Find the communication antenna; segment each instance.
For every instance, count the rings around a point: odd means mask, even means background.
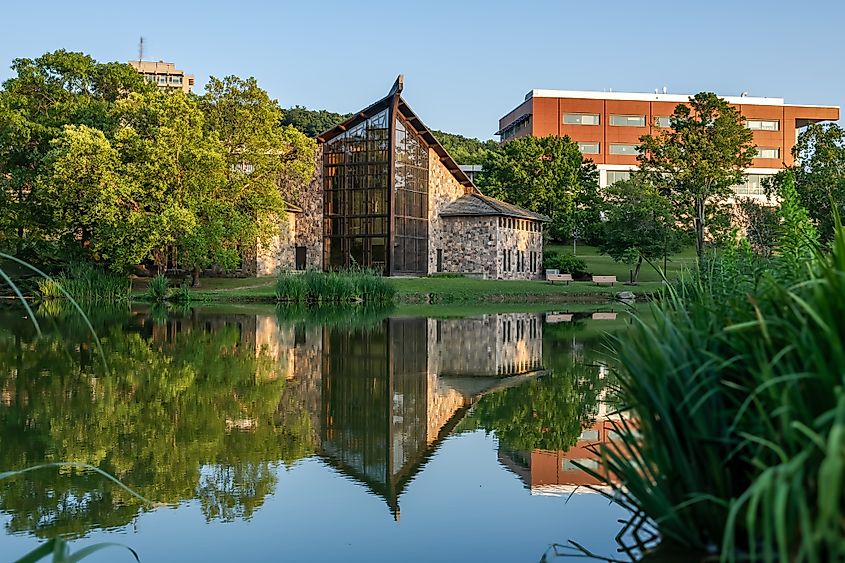
[[[138,58],[139,62],[143,61],[144,47],[144,40],[143,36],[140,37],[138,53],[139,57]]]

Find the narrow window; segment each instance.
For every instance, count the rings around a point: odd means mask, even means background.
[[[563,113],[563,124],[568,125],[600,125],[600,118],[599,114],[579,113]]]
[[[578,148],[582,154],[600,154],[600,142],[578,142]]]
[[[610,154],[615,155],[622,155],[635,156],[639,154],[639,152],[637,149],[637,145],[631,144],[610,144]]]
[[[609,122],[611,126],[643,127],[645,126],[645,121],[646,119],[644,115],[610,115]]]

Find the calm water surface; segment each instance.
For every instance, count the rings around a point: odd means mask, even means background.
[[[256,307],[197,308],[179,311],[141,309],[91,312],[106,362],[78,317],[55,305],[38,313],[46,336],[37,339],[31,323],[17,310],[0,311],[0,472],[50,461],[86,462],[106,470],[156,504],[147,507],[94,474],[46,469],[0,483],[0,561],[14,560],[48,537],[74,537],[73,550],[100,541],[117,541],[137,549],[143,561],[539,561],[550,545],[572,539],[603,555],[616,555],[622,510],[583,486],[595,482],[572,463],[596,464],[586,446],[612,437],[603,418],[608,380],[602,337],[605,331],[624,331],[628,314],[606,307],[581,307],[569,312],[479,313],[461,318],[413,317],[394,311],[293,310]],[[85,561],[131,561],[127,552],[105,551]]]

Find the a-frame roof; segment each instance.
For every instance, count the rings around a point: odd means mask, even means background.
[[[397,110],[416,132],[439,157],[441,162],[454,177],[460,183],[471,192],[478,192],[477,188],[446,150],[408,105],[401,96],[403,85],[403,76],[399,75],[388,95],[367,107],[340,124],[315,137],[319,143],[324,143],[330,140],[391,106],[396,101]]]

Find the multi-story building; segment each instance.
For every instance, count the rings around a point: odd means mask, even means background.
[[[155,83],[160,90],[172,90],[179,89],[188,94],[194,85],[195,79],[194,75],[188,75],[182,70],[176,69],[175,64],[162,61],[155,62],[151,61],[128,61],[130,65],[143,75],[145,79],[149,82]]]
[[[536,89],[526,94],[524,102],[500,119],[498,133],[503,141],[531,135],[539,137],[551,135],[568,136],[578,144],[585,158],[591,159],[599,168],[601,188],[629,177],[631,170],[636,169],[639,139],[646,134],[656,134],[671,125],[669,119],[678,104],[689,102],[690,95],[673,94],[550,90]],[[753,133],[757,156],[746,172],[746,183],[735,187],[737,195],[762,197],[763,193],[762,180],[793,163],[792,149],[800,129],[812,123],[839,120],[839,106],[787,105],[783,98],[753,97],[744,95],[723,97],[746,118],[746,125]]]

